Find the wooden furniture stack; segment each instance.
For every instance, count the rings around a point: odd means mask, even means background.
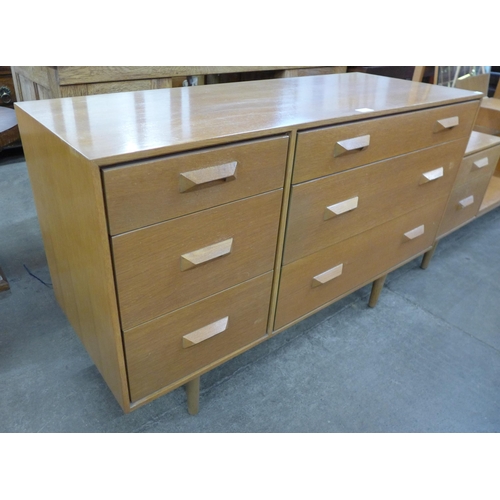
[[[314,67],[282,66],[141,66],[27,66],[13,66],[12,72],[19,101],[23,101],[89,95],[168,88],[177,87],[194,83],[198,85],[236,81],[240,79],[255,79],[293,77],[309,75],[343,73],[347,70],[345,66]]]
[[[187,385],[189,411],[196,414],[200,375],[365,285],[376,282],[370,303],[374,304],[387,273],[432,248],[479,108],[480,96],[472,92],[364,74],[350,73],[176,89],[25,102],[17,105],[18,119],[56,298],[125,412],[132,410],[180,386]]]

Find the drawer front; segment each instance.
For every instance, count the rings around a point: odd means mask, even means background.
[[[152,226],[111,238],[115,263],[115,271],[122,326],[125,330],[269,271],[273,269],[282,196],[282,189]]]
[[[277,137],[185,154],[181,154],[151,161],[106,169],[103,173],[110,234],[114,235],[181,216],[283,187],[288,143],[288,136]]]
[[[265,336],[266,330],[272,279],[272,272],[261,276],[144,324],[125,333],[124,340],[132,402],[137,401],[183,378],[213,364]]]
[[[282,270],[274,330],[280,328],[347,293],[367,284],[381,274],[423,252],[432,246],[447,199],[445,196],[431,204],[362,233],[342,242],[284,266]]]
[[[484,172],[479,175],[477,175],[467,183],[463,183],[462,185],[456,186],[449,199],[444,216],[438,231],[438,238],[445,235],[473,219],[477,214],[479,210],[488,186],[491,176],[491,172]]]
[[[284,262],[286,264],[369,229],[449,194],[455,179],[468,138],[464,138],[441,145],[390,159],[293,186],[292,191],[285,245]]]
[[[472,181],[477,177],[481,177],[485,175],[491,176],[495,170],[497,164],[500,157],[500,145],[499,145],[480,152],[464,157],[458,173],[455,185],[457,186],[461,186]]]
[[[357,122],[302,132],[298,134],[297,150],[292,183],[302,182],[377,161],[464,137],[469,136],[478,106],[478,101],[442,107]]]

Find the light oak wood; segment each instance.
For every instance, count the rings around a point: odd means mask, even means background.
[[[358,206],[359,197],[357,196],[341,202],[340,202],[330,206],[326,207],[323,218],[323,220],[328,220],[334,217],[356,209]]]
[[[299,133],[293,182],[298,183],[356,167],[365,164],[392,157],[453,140],[468,137],[477,105],[471,103],[452,106],[358,122],[346,125],[325,128]],[[361,136],[365,134],[370,135],[370,146],[349,155],[335,156],[334,150],[337,143],[353,137]],[[461,116],[460,125],[435,134],[435,126],[438,121],[451,116]]]
[[[462,200],[460,200],[458,204],[460,209],[463,209],[473,204],[474,202],[474,195],[471,195],[466,198]]]
[[[464,223],[471,221],[477,214],[479,210],[490,181],[491,173],[479,171],[465,183],[455,186],[451,195],[440,226],[437,237],[440,238],[448,234],[455,229],[464,225]]]
[[[486,156],[479,158],[477,161],[473,161],[472,165],[472,169],[474,169],[478,170],[488,166],[489,164],[489,160],[487,156]]]
[[[358,137],[352,138],[340,141],[337,141],[333,149],[333,156],[337,157],[365,150],[370,144],[370,135],[366,135]]]
[[[23,81],[23,90],[20,94],[20,101],[28,100],[24,98],[30,94],[35,99],[48,99],[62,97],[70,97],[154,89],[181,86],[190,77],[196,76],[198,85],[204,85],[207,76],[216,76],[230,73],[238,75],[253,74],[255,78],[266,78],[269,73],[276,73],[276,77],[284,77],[322,74],[345,73],[346,66],[319,67],[251,66],[95,66],[37,66],[12,66],[11,70],[15,79]]]
[[[435,107],[431,115],[438,119],[448,117],[446,104],[474,101],[466,109],[471,115],[462,119],[460,125],[444,134],[436,134],[435,142],[444,141],[449,132],[449,141],[462,129],[464,137],[470,133],[466,123],[472,124],[479,97],[472,92],[424,84],[360,73],[343,74],[269,80],[265,82],[258,81],[212,86],[208,92],[206,86],[78,97],[71,100],[46,100],[17,103],[29,113],[36,114],[38,121],[84,156],[102,166],[149,158],[171,153],[275,134],[288,133],[293,130],[317,127],[367,119]],[[402,138],[385,129],[382,121],[379,132],[384,136],[382,157],[422,148],[428,143],[427,139],[420,140],[417,131],[407,129]],[[387,141],[397,144],[401,142],[406,143],[387,151]],[[305,156],[311,161],[316,157],[312,148]],[[365,134],[351,132],[337,140]],[[372,145],[367,151],[345,157],[358,157],[372,150]],[[422,128],[427,132],[435,123],[426,123]],[[412,114],[410,123],[418,124],[419,118]],[[356,112],[359,108],[369,108],[374,111]]]
[[[218,258],[228,255],[231,253],[233,238],[222,241],[195,251],[181,255],[181,271],[189,270]]]
[[[484,98],[481,103],[474,125],[474,130],[479,132],[499,136],[500,134],[500,99],[494,98]]]
[[[404,232],[404,237],[408,240],[410,241],[420,237],[424,235],[425,233],[425,225],[421,225],[417,227],[405,233]]]
[[[212,365],[234,351],[254,342],[266,335],[268,310],[271,291],[272,272],[261,276],[155,319],[126,332],[124,338],[132,401],[137,401],[160,389],[202,369],[208,365]],[[227,328],[221,333],[188,348],[183,348],[183,336],[228,316]]]
[[[369,307],[373,308],[377,305],[379,298],[384,286],[387,276],[387,274],[379,278],[373,282],[370,296],[368,304]]]
[[[461,157],[481,97],[473,93],[369,75],[351,74],[148,91],[127,92],[19,103],[18,109],[35,191],[43,201],[38,210],[45,236],[48,261],[56,283],[56,296],[94,358],[98,359],[109,385],[126,411],[137,408],[182,385],[187,385],[189,412],[199,411],[199,376],[324,306],[373,281],[380,294],[383,276],[431,248],[451,189],[449,174],[459,168],[449,164],[450,158]],[[350,133],[330,143],[332,158],[335,142],[370,134],[370,144],[364,151],[347,154],[345,158],[358,158],[372,149],[381,118],[397,119],[410,114],[403,147],[413,151],[399,155],[390,145],[400,138],[385,132],[384,158],[368,165],[365,159],[337,177],[337,181],[362,172],[357,184],[364,184],[377,169],[384,170],[394,160],[392,175],[370,187],[370,193],[393,201],[384,215],[367,228],[354,224],[356,235],[349,236],[351,224],[335,231],[342,240],[283,266],[283,249],[295,219],[293,194],[303,186],[291,184],[301,134],[367,122],[379,124],[373,131]],[[316,215],[322,224],[335,224],[366,209],[365,218],[379,205],[365,202],[359,192],[349,193],[345,185],[338,187],[339,198],[323,200]],[[423,127],[450,116],[459,116],[459,126],[438,134],[443,138],[409,145]],[[222,176],[197,184],[210,168],[237,164],[232,180]],[[442,167],[444,176],[419,186],[422,175]],[[425,233],[407,242],[403,235],[423,225]],[[312,237],[302,234],[308,252],[319,238],[314,231]],[[324,221],[325,208],[341,204],[333,210],[344,212]],[[407,193],[398,194],[406,176],[413,176]],[[95,82],[74,83],[83,94]],[[318,182],[313,200],[328,188]],[[398,201],[419,191],[411,202]],[[308,153],[311,162],[316,152],[313,147]],[[180,269],[188,261],[195,267]],[[313,206],[303,205],[304,214]],[[351,209],[357,197],[359,207]]]
[[[233,161],[233,162],[188,172],[184,172],[179,175],[179,192],[185,192],[215,181],[224,181],[226,182],[235,180],[237,163]]]
[[[339,264],[331,269],[324,272],[314,277],[313,276],[311,287],[314,288],[322,285],[328,282],[337,277],[342,275],[343,268],[343,264]]]
[[[422,174],[419,184],[423,184],[434,181],[444,176],[444,170],[443,166],[438,168],[433,170]]]
[[[287,159],[285,174],[285,178],[280,220],[278,233],[277,248],[274,266],[273,282],[271,294],[270,309],[269,313],[267,331],[269,335],[273,335],[273,330],[275,318],[279,285],[283,260],[285,240],[290,200],[294,158],[297,135],[297,131],[291,131]]]
[[[123,329],[127,330],[142,323],[271,270],[274,264],[282,195],[282,189],[231,203],[120,235],[112,238],[116,281]],[[185,271],[181,270],[181,255],[200,249],[229,239],[233,240],[231,254]]]
[[[500,206],[500,176],[496,174],[490,179],[485,195],[484,196],[481,205],[479,209],[479,215],[482,215]]]
[[[435,132],[442,132],[457,127],[459,124],[459,117],[457,116],[453,116],[448,118],[437,120],[435,130]]]
[[[425,253],[422,259],[420,267],[424,270],[427,269],[437,248],[438,242],[437,240],[433,245],[430,250]]]
[[[193,416],[199,414],[199,406],[200,384],[200,377],[196,377],[185,384],[185,388],[186,386],[187,399],[188,413]]]
[[[430,248],[434,242],[440,218],[447,201],[447,195],[424,207],[418,209],[361,233],[348,239],[284,266],[282,270],[275,325],[276,331],[313,310],[342,296],[349,291],[353,291],[366,283],[374,280],[386,270]],[[343,263],[343,271],[341,275],[322,286],[311,288],[311,278]],[[425,235],[410,241],[403,237],[404,233],[409,231],[420,225],[426,226]]]
[[[216,321],[197,330],[183,336],[183,347],[188,348],[198,344],[223,332],[227,329],[229,317],[227,315],[226,317]]]
[[[500,144],[500,137],[498,137],[488,134],[481,133],[473,130],[470,135],[465,154],[467,156],[474,154]]]
[[[500,157],[500,141],[496,145],[492,145],[488,149],[484,149],[476,153],[466,154],[463,159],[460,166],[455,183],[455,187],[460,187],[473,181],[475,177],[481,177],[484,175],[490,177],[493,173]]]
[[[20,127],[23,131],[23,148],[34,193],[34,198],[55,296],[73,328],[76,332],[117,400],[125,411],[129,411],[129,398],[126,373],[120,329],[112,260],[107,233],[104,201],[99,168],[74,151],[22,110],[17,109],[17,116]]]
[[[288,135],[254,141],[239,143],[156,159],[152,161],[127,164],[123,166],[108,168],[103,171],[110,231],[113,235],[234,201],[283,187],[288,141]],[[232,165],[237,164],[234,174],[236,178],[227,183],[224,179],[213,180],[214,169],[220,173],[220,165]],[[207,179],[207,174],[212,180],[193,188],[192,181],[184,182],[185,177],[193,179],[195,183]],[[231,174],[231,167],[224,167],[222,174]]]
[[[312,181],[293,186],[292,190],[284,255],[284,263],[286,264],[400,216],[415,208],[427,205],[451,190],[468,140],[463,139],[343,172]],[[358,208],[325,220],[325,207],[358,196]],[[435,169],[444,169],[444,175],[432,182],[420,184],[422,174]]]

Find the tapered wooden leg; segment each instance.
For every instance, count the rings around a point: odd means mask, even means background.
[[[424,254],[420,267],[425,270],[428,266],[436,250],[438,244],[437,240],[430,250]]]
[[[187,392],[187,398],[188,412],[190,415],[194,415],[198,414],[199,408],[200,379],[200,377],[198,377],[185,384],[186,394]]]
[[[368,305],[372,308],[376,306],[379,297],[384,285],[387,275],[384,275],[378,279],[373,282],[372,289]]]

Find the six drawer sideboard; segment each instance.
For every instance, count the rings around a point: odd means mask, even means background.
[[[388,273],[432,248],[447,205],[482,97],[479,93],[358,73],[341,74],[23,102],[15,105],[41,230],[56,298],[125,413],[185,384],[190,414],[198,412],[199,376],[358,289],[373,282],[370,306],[374,306]]]

